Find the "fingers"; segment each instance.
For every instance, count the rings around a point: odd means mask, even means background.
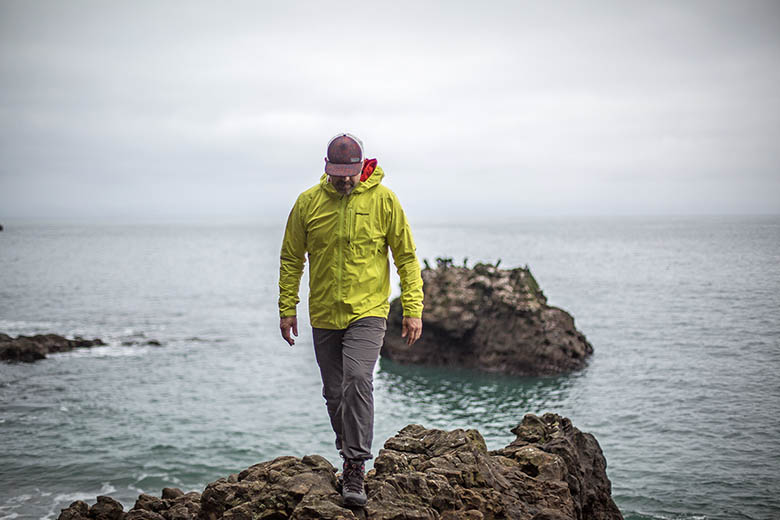
[[[411,329],[410,327],[410,332],[407,338],[407,345],[411,346],[412,345],[420,338],[422,332],[421,327],[412,327]]]
[[[296,336],[298,335],[297,326],[297,317],[288,317],[286,318],[280,318],[280,326],[281,334],[284,340],[291,346],[292,346],[296,343],[290,334],[292,328],[292,333]]]
[[[293,346],[295,342],[290,335],[290,327],[288,326],[282,328],[282,335],[283,339],[285,339],[290,346]]]
[[[418,318],[403,317],[402,326],[402,337],[406,338],[406,344],[409,346],[413,345],[421,336],[422,330],[422,320]]]

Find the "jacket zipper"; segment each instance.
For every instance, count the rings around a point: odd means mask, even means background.
[[[344,195],[342,195],[339,204],[339,225],[341,228],[337,238],[338,242],[338,250],[339,252],[337,270],[338,290],[339,299],[343,299],[343,269],[345,253],[344,248],[344,238],[346,234],[347,245],[349,242],[349,232],[347,224],[346,226],[347,213],[346,208],[348,200]]]

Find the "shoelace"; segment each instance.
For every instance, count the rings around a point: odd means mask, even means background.
[[[358,464],[346,463],[344,467],[343,478],[343,485],[345,489],[351,492],[360,493],[362,490],[364,464]]]

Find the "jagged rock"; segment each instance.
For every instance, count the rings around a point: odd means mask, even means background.
[[[80,500],[78,500],[70,504],[68,508],[62,510],[58,520],[88,520],[89,507],[87,503]]]
[[[611,485],[606,474],[606,462],[596,439],[574,427],[568,419],[554,414],[546,414],[541,417],[529,414],[512,430],[517,438],[503,449],[488,452],[483,438],[477,430],[443,431],[411,424],[386,441],[366,479],[368,502],[364,508],[345,508],[336,489],[336,469],[323,457],[316,455],[299,458],[287,456],[254,465],[247,469],[209,484],[201,495],[194,492],[180,495],[177,490],[166,490],[161,498],[141,494],[130,512],[112,518],[127,520],[309,519],[444,520],[466,519],[583,520],[614,520],[623,519],[611,497]],[[117,514],[117,504],[98,496],[98,504],[89,509],[84,502],[75,502],[61,513],[59,520],[98,520],[96,514]]]
[[[162,493],[162,498],[165,499],[174,500],[177,498],[184,496],[184,492],[178,488],[163,488]]]
[[[185,493],[177,488],[163,488],[161,498],[146,494],[140,494],[133,507],[127,515],[124,520],[130,520],[134,518],[140,520],[156,520],[159,516],[167,520],[185,520],[198,518],[201,508],[201,495],[197,492]]]
[[[381,352],[382,357],[402,363],[467,367],[492,372],[531,376],[560,374],[583,368],[594,350],[583,334],[576,329],[571,315],[559,308],[547,305],[547,300],[528,268],[500,269],[494,265],[478,264],[471,268],[454,266],[450,259],[440,259],[435,269],[428,267],[422,271],[424,286],[424,327],[422,337],[410,349],[397,331],[401,331],[402,311],[400,299],[392,301],[388,322],[388,329]]]
[[[214,520],[221,518],[335,518],[339,516],[355,518],[351,511],[341,506],[341,498],[336,489],[335,468],[322,456],[314,455],[300,459],[288,456],[255,465],[239,473],[236,479],[221,479],[207,486],[201,498],[201,519]]]
[[[89,518],[96,520],[122,520],[124,516],[123,505],[109,496],[98,496],[96,504],[91,507],[88,512]]]
[[[167,520],[164,516],[150,511],[141,509],[137,510],[134,509],[125,514],[124,520]]]
[[[79,348],[85,348],[105,344],[102,340],[98,339],[87,340],[77,336],[73,339],[68,339],[59,335],[51,334],[28,336],[19,335],[17,338],[13,338],[4,333],[0,333],[0,360],[22,362],[31,362],[45,358],[48,353],[64,352]]]
[[[554,414],[545,414],[542,418],[529,414],[515,430],[517,439],[504,449],[488,453],[481,435],[475,430],[456,430],[449,432],[429,430],[417,425],[408,426],[387,442],[375,462],[375,474],[370,480],[369,501],[365,509],[370,518],[385,519],[404,517],[415,518],[502,518],[533,519],[552,518],[604,520],[622,518],[611,497],[611,485],[606,475],[606,462],[595,438],[574,428],[569,420]],[[529,424],[534,426],[535,437],[526,435]]]
[[[137,499],[135,504],[131,510],[143,510],[157,513],[164,510],[168,507],[163,499],[144,493],[142,493]]]

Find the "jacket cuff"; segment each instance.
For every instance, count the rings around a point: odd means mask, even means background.
[[[292,317],[297,315],[297,312],[295,308],[292,309],[284,311],[280,311],[279,315],[281,319],[282,318],[287,317]]]
[[[408,311],[404,311],[403,316],[405,317],[422,318],[422,311],[412,311],[406,312]]]

